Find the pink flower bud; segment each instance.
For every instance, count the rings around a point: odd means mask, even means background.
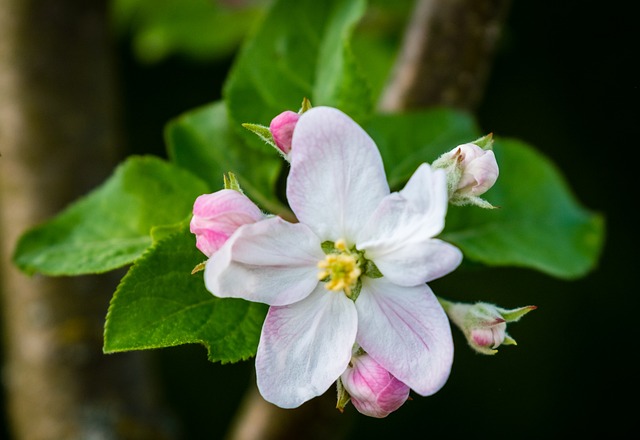
[[[501,308],[492,304],[480,302],[474,304],[460,303],[453,303],[440,299],[441,303],[452,322],[458,326],[464,333],[470,346],[476,351],[483,354],[497,354],[496,348],[502,345],[516,345],[515,340],[506,332],[508,323],[517,322],[522,316],[537,308],[533,306],[527,306],[509,310]]]
[[[194,203],[193,216],[190,225],[191,232],[196,235],[196,247],[208,257],[218,250],[235,231],[240,226],[261,220],[264,216],[258,207],[248,198],[237,190],[224,189],[213,193],[199,196]]]
[[[461,195],[478,196],[484,193],[492,187],[498,178],[499,172],[498,166],[493,151],[489,150],[485,150],[472,143],[469,143],[458,146],[453,153],[453,157],[457,158],[459,166],[462,172],[460,179],[457,186],[456,194]]]
[[[403,405],[408,398],[410,389],[407,385],[397,379],[367,354],[352,357],[350,366],[341,376],[342,385],[349,394],[354,407],[361,413],[372,417],[383,418]]]
[[[276,146],[287,156],[291,150],[293,133],[295,126],[301,115],[292,111],[285,111],[274,118],[271,122],[269,128]]]

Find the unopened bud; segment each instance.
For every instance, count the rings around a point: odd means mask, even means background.
[[[353,355],[349,366],[340,379],[342,386],[349,396],[355,408],[361,413],[371,417],[384,418],[404,404],[408,398],[410,390],[408,386],[396,378],[367,354]],[[338,406],[341,410],[349,399],[339,399]]]
[[[509,336],[506,330],[508,323],[517,321],[523,316],[537,307],[535,306],[527,306],[509,310],[498,307],[492,304],[480,302],[475,304],[453,303],[440,299],[441,304],[452,322],[462,330],[470,346],[479,353],[486,354],[495,354],[499,345],[517,345],[515,340]]]
[[[199,196],[194,203],[193,214],[190,225],[191,232],[196,235],[196,247],[208,257],[218,250],[235,231],[242,225],[255,222],[265,217],[259,208],[248,198],[237,190],[225,189],[213,193]]]
[[[499,170],[495,156],[492,150],[482,148],[474,143],[468,143],[459,146],[441,156],[432,164],[433,168],[443,168],[447,173],[447,180],[449,191],[450,203],[457,205],[473,204],[485,208],[494,208],[491,204],[479,197],[491,188],[495,183],[499,174]],[[490,135],[476,141],[490,149],[492,144]]]
[[[456,190],[456,195],[465,195],[478,196],[483,194],[493,186],[497,179],[499,174],[498,166],[493,151],[489,150],[484,150],[474,144],[469,143],[459,146],[455,151],[454,155],[458,158],[460,167],[462,168],[462,174]]]
[[[269,127],[258,124],[248,123],[243,123],[242,126],[255,134],[265,142],[278,150],[287,161],[290,161],[290,154],[292,147],[293,132],[298,121],[301,115],[312,108],[311,102],[305,97],[298,112],[288,111],[284,111],[272,119]]]
[[[286,157],[291,150],[293,133],[295,126],[300,118],[299,114],[292,111],[285,111],[274,118],[271,122],[269,128],[276,146]]]

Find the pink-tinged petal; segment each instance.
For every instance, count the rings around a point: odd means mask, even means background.
[[[269,128],[276,146],[286,155],[291,151],[292,145],[292,140],[294,129],[301,115],[292,111],[285,111],[274,118],[271,122]]]
[[[422,164],[414,173],[403,190],[389,195],[382,200],[364,228],[359,232],[357,240],[359,249],[366,249],[375,260],[375,256],[395,251],[409,243],[429,239],[441,232],[444,226],[446,212],[448,203],[445,172],[441,170],[431,170],[428,164]]]
[[[260,210],[249,198],[237,191],[225,189],[214,193],[199,196],[194,203],[192,219],[190,223],[190,231],[196,235],[196,245],[200,251],[209,257],[220,248],[233,233],[242,225],[256,222],[265,217]]]
[[[268,401],[283,408],[293,408],[316,396],[323,394],[337,379],[348,366],[357,330],[357,316],[354,303],[341,292],[330,292],[321,284],[304,300],[287,306],[270,308],[263,327],[256,358],[257,383],[261,394]]]
[[[503,322],[491,327],[481,327],[472,329],[470,333],[470,342],[481,348],[488,348],[495,349],[504,343],[506,335],[506,323]]]
[[[206,288],[216,296],[240,298],[272,305],[286,305],[300,300],[309,295],[318,284],[317,275],[317,262],[325,258],[317,237],[303,224],[291,224],[278,217],[273,217],[262,221],[240,227],[222,247],[207,261],[204,276]]]
[[[453,359],[453,344],[449,322],[445,313],[437,299],[428,286],[402,287],[391,283],[384,278],[374,279],[364,278],[361,294],[355,302],[358,313],[358,329],[357,342],[367,353],[399,380],[421,395],[431,395],[438,391],[445,383],[449,375]]]
[[[380,154],[374,142],[363,129],[350,118],[339,110],[326,107],[314,107],[301,115],[294,132],[291,154],[291,167],[287,184],[287,197],[290,205],[300,222],[306,224],[320,237],[321,241],[343,239],[353,244],[357,233],[364,225],[379,203],[389,192],[388,186]]]
[[[490,150],[485,150],[474,144],[469,143],[456,147],[463,159],[459,165],[462,171],[462,175],[458,184],[457,194],[468,194],[473,196],[477,196],[483,194],[495,184],[499,174],[499,170],[494,153]]]
[[[402,248],[396,249],[392,252],[373,256],[373,260],[380,271],[388,280],[401,286],[416,286],[444,276],[456,269],[462,261],[463,256],[460,250],[454,246],[438,239],[428,239],[407,244]]]

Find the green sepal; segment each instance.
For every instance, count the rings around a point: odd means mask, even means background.
[[[329,240],[322,243],[321,242],[321,247],[323,251],[326,255],[337,253],[334,242]]]
[[[271,132],[269,128],[265,126],[257,124],[245,123],[241,123],[242,126],[255,134],[261,139],[268,144],[276,148],[277,148]]]
[[[348,296],[348,298],[355,302],[359,296],[360,293],[362,289],[362,283],[361,278],[358,278],[354,286],[351,290],[347,296]]]
[[[370,278],[379,278],[383,277],[383,275],[379,270],[373,261],[369,260],[365,260],[364,271],[364,275]]]
[[[206,265],[206,261],[199,263],[192,269],[191,274],[193,275],[205,269]]]
[[[230,190],[234,190],[242,194],[244,194],[236,177],[234,173],[230,172],[229,172],[223,176],[223,180],[224,188]]]
[[[478,146],[484,150],[492,150],[494,141],[493,137],[493,133],[490,133],[477,139],[472,142],[470,142]]]
[[[337,399],[336,408],[342,413],[347,404],[350,402],[350,396],[344,387],[340,378],[336,381],[337,393]]]
[[[308,98],[304,97],[302,102],[301,107],[298,112],[298,114],[302,114],[311,109],[312,107],[310,100]]]
[[[469,206],[467,205],[476,206],[485,209],[499,209],[481,197],[475,196],[471,196],[467,195],[461,196],[456,195],[454,189],[454,194],[450,197],[449,201],[452,205],[459,206]],[[448,188],[451,190],[451,187]]]
[[[526,306],[510,310],[501,308],[497,308],[501,316],[508,322],[514,322],[518,321],[521,317],[534,310],[537,309],[537,306]]]

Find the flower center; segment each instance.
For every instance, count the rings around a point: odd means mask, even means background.
[[[353,290],[356,286],[362,271],[360,264],[361,259],[359,254],[348,249],[345,240],[339,238],[333,245],[333,250],[327,254],[325,259],[319,262],[317,266],[320,270],[318,274],[318,279],[322,281],[326,281],[325,287],[329,290],[334,291],[343,291],[350,298],[355,300]]]

